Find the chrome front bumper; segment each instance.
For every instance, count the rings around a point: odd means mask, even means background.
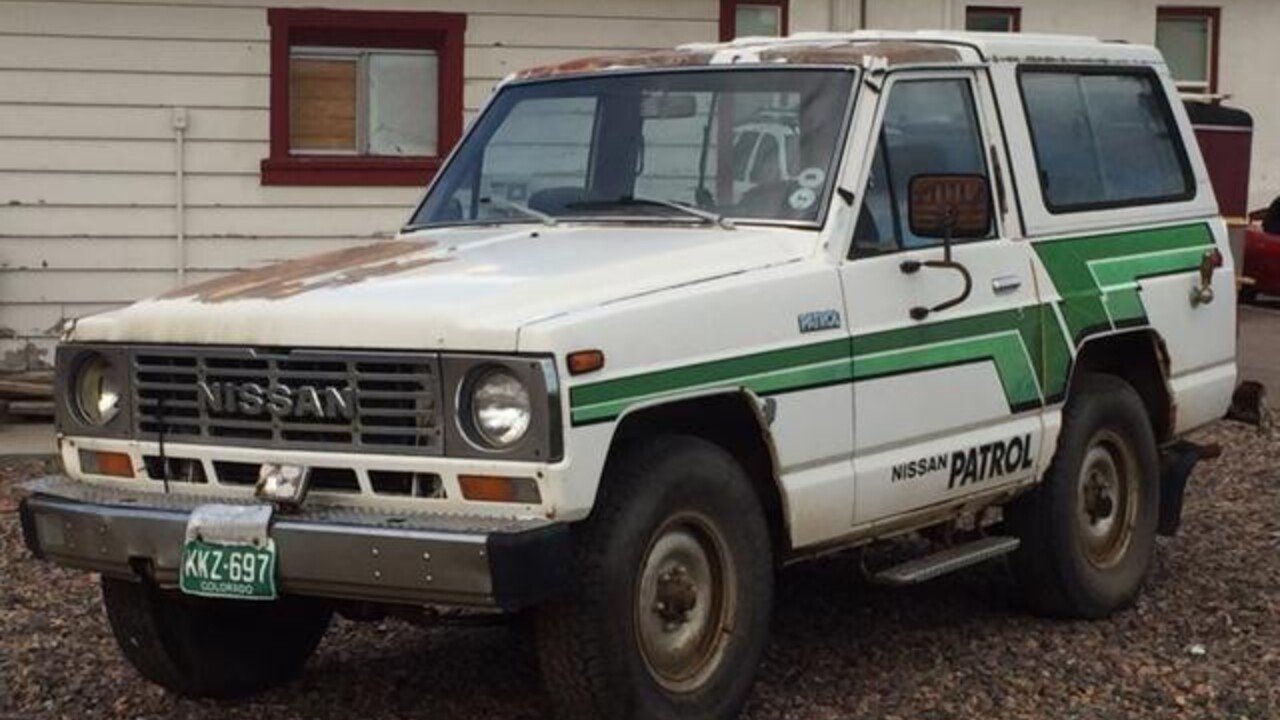
[[[482,519],[314,507],[290,514],[276,514],[269,529],[278,551],[278,585],[283,593],[393,603],[438,604],[516,609],[544,601],[569,585],[569,526],[541,519]],[[54,475],[21,485],[20,515],[25,543],[36,556],[66,566],[119,577],[149,576],[162,587],[175,587],[187,520],[193,508],[211,500],[173,493],[132,492],[91,486]]]

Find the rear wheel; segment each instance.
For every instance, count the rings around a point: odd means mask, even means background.
[[[1151,561],[1159,512],[1159,466],[1154,434],[1141,399],[1128,383],[1108,375],[1088,375],[1078,381],[1067,404],[1056,453],[1041,485],[1009,506],[1009,526],[1023,541],[1013,558],[1013,567],[1024,596],[1033,610],[1054,616],[1100,618],[1132,603],[1141,588]]]
[[[743,469],[721,448],[696,438],[673,436],[641,442],[611,461],[592,516],[575,530],[574,570],[579,583],[570,596],[539,610],[538,643],[545,682],[558,715],[565,719],[606,718],[621,720],[734,717],[745,702],[765,646],[772,603],[773,570],[768,530],[760,504]]]
[[[246,696],[286,682],[298,672],[319,643],[332,615],[327,607],[310,599],[289,597],[270,602],[203,600],[160,591],[149,583],[103,577],[102,584],[103,601],[110,625],[123,655],[147,679],[183,696],[230,698]]]

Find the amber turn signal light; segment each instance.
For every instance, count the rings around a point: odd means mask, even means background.
[[[601,350],[589,350],[575,351],[567,356],[567,366],[571,375],[577,375],[595,371],[603,368],[605,361],[604,354]]]
[[[92,474],[131,478],[135,477],[135,473],[130,456],[126,453],[91,451],[82,449],[79,453],[81,472]]]
[[[525,503],[535,504],[540,502],[540,494],[536,482],[531,478],[516,478],[496,476],[470,475],[459,475],[458,480],[464,499],[474,501]]]

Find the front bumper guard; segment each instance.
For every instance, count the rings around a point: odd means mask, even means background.
[[[377,512],[343,508],[312,507],[293,514],[275,516],[269,529],[278,552],[278,585],[283,593],[390,603],[447,605],[517,609],[546,600],[569,586],[569,526],[542,519],[495,519]],[[135,492],[91,486],[60,476],[51,476],[21,484],[20,516],[25,543],[36,556],[61,565],[129,579],[145,573],[161,587],[175,588],[188,515],[198,506],[210,502],[237,502],[188,495]]]

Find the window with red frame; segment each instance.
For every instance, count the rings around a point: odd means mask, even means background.
[[[969,31],[994,32],[1020,32],[1021,9],[1017,7],[991,6],[967,6],[965,17],[965,29]]]
[[[1203,7],[1161,7],[1157,9],[1156,45],[1161,51],[1179,90],[1195,94],[1209,94],[1217,92],[1218,56],[1218,44],[1220,13],[1219,8]]]
[[[465,15],[428,12],[383,12],[303,9],[269,9],[268,20],[271,28],[270,155],[261,163],[263,185],[422,185],[431,177],[462,131],[463,42]]]
[[[720,33],[720,40],[725,41],[738,37],[757,36],[783,36],[788,33],[789,11],[789,0],[721,0],[719,25]]]

